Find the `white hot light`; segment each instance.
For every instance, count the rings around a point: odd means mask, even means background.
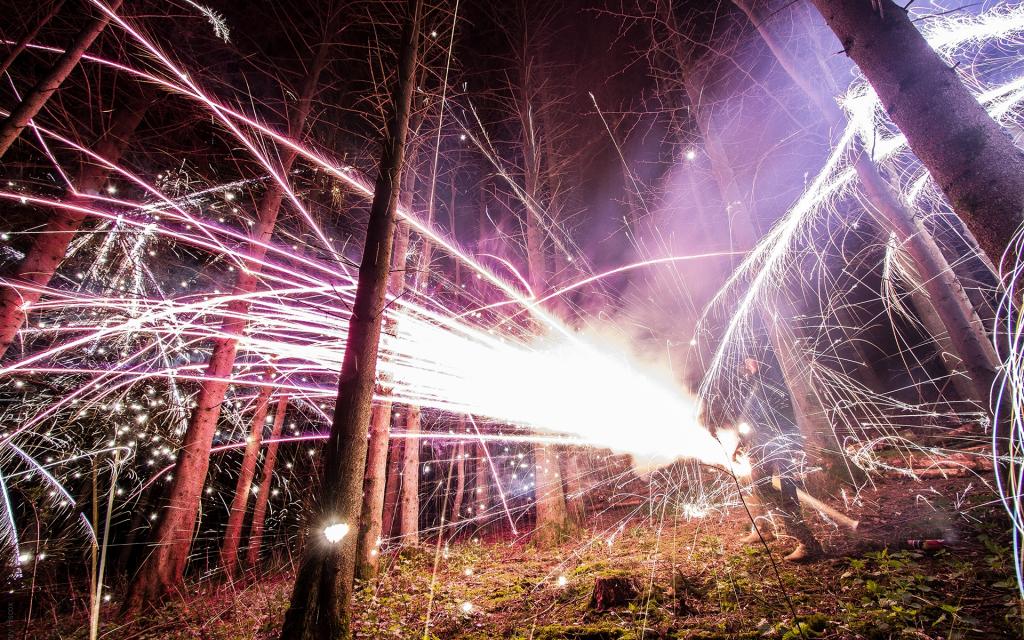
[[[349,531],[349,525],[342,523],[334,523],[324,528],[323,532],[326,539],[333,544],[340,542],[345,537]]]
[[[680,456],[728,467],[729,457],[720,443],[698,422],[695,399],[682,390],[669,373],[629,358],[629,348],[606,338],[551,335],[524,344],[495,338],[460,325],[439,326],[411,315],[399,316],[394,336],[383,342],[386,352],[400,345],[401,353],[416,353],[416,359],[398,358],[383,360],[379,366],[393,381],[393,396],[425,406],[492,417],[541,430],[564,434],[578,443],[605,447],[642,457],[651,462],[670,462]]]

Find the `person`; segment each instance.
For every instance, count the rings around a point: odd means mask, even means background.
[[[754,519],[750,532],[739,541],[744,544],[759,544],[762,538],[766,541],[775,540],[775,535],[768,523],[781,527],[783,531],[798,542],[796,549],[785,557],[786,561],[798,563],[814,561],[824,555],[821,546],[803,517],[797,493],[796,473],[797,461],[802,454],[798,443],[799,433],[796,425],[791,398],[784,385],[765,380],[760,362],[753,358],[745,358],[741,366],[739,385],[744,402],[739,412],[737,428],[741,443],[750,460],[753,498],[746,503]],[[779,487],[774,486],[773,477],[778,477]]]

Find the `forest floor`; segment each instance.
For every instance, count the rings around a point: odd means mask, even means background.
[[[1008,542],[1009,519],[979,478],[892,482],[863,492],[854,505],[839,505],[862,522],[855,538],[815,517],[814,526],[825,544],[827,558],[809,565],[790,565],[781,559],[795,544],[783,537],[764,548],[740,546],[746,515],[741,508],[696,519],[657,523],[647,515],[630,519],[627,513],[606,513],[601,521],[554,550],[538,550],[525,541],[490,541],[474,538],[385,554],[379,580],[362,586],[354,606],[359,638],[390,638],[550,640],[623,640],[685,638],[1024,638],[1024,625]],[[122,626],[105,621],[99,637],[119,640],[196,638],[224,640],[274,638],[286,607],[294,574],[286,567],[245,583],[201,585],[147,617]],[[88,626],[82,616],[38,614],[26,637],[13,625],[0,629],[5,638],[86,638]],[[596,581],[613,586],[622,603],[598,610],[593,597]],[[907,540],[942,537],[945,548],[932,552],[910,549]],[[103,616],[115,620],[116,601]]]

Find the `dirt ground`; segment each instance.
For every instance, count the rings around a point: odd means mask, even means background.
[[[1009,520],[981,478],[892,483],[863,491],[856,501],[831,502],[862,522],[855,537],[814,516],[814,528],[825,544],[827,557],[817,563],[794,566],[781,561],[795,543],[782,537],[765,547],[739,545],[747,517],[741,508],[689,520],[660,509],[652,518],[649,506],[611,510],[557,549],[537,550],[525,539],[501,542],[476,534],[441,546],[429,541],[419,548],[384,554],[379,580],[362,586],[355,604],[358,638],[637,640],[679,638],[1024,638],[1021,607],[1008,542]],[[292,575],[287,565],[278,570],[234,585],[212,580],[190,586],[187,594],[132,624],[103,623],[101,637],[122,640],[149,638],[272,639],[287,605]],[[84,614],[57,614],[40,606],[26,637],[19,624],[7,624],[7,638],[86,638]],[[932,551],[909,548],[911,539],[943,539],[942,549]],[[595,604],[594,590],[600,581],[620,602]],[[104,616],[115,620],[116,594]]]

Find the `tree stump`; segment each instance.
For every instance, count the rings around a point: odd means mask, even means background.
[[[689,576],[677,569],[672,578],[670,591],[668,595],[672,597],[672,611],[679,616],[689,616],[696,612],[695,606],[696,602],[703,599],[707,591],[698,579]]]
[[[635,583],[631,577],[622,575],[610,575],[608,576],[598,576],[595,580],[595,584],[590,603],[590,608],[596,611],[601,612],[620,607],[626,606],[637,598],[639,592]]]

